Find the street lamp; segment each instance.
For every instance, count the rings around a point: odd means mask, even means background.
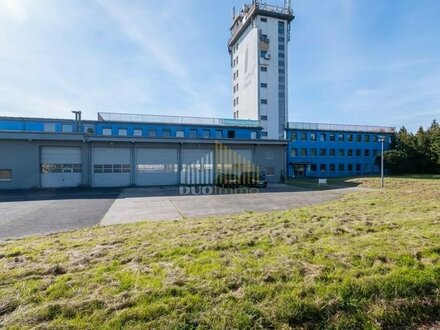
[[[385,136],[379,136],[379,142],[381,142],[381,187],[384,187],[384,146]]]

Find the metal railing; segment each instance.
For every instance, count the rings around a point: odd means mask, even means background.
[[[137,114],[120,113],[98,112],[98,121],[105,121],[127,122],[146,123],[169,124],[205,125],[216,126],[246,127],[257,128],[261,126],[258,120],[233,119],[221,118],[193,117],[161,115]]]
[[[330,124],[322,123],[293,122],[288,122],[288,129],[310,130],[329,131],[337,131],[360,132],[386,133],[395,133],[396,131],[395,127],[379,126],[357,125]]]

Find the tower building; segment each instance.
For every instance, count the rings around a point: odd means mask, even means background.
[[[262,128],[262,137],[270,139],[283,139],[288,119],[288,97],[287,93],[288,87],[288,43],[290,39],[290,24],[294,17],[289,0],[285,1],[283,6],[270,5],[253,0],[251,4],[243,6],[242,10],[237,13],[233,9],[233,19],[228,47],[231,59],[232,75],[232,92],[233,117],[237,119],[248,119],[259,120]]]

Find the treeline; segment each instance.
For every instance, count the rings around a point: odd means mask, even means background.
[[[411,173],[424,174],[440,174],[440,125],[435,119],[426,131],[421,126],[416,134],[407,131],[404,126],[396,134],[390,149],[384,153],[384,168],[392,174],[407,174]]]

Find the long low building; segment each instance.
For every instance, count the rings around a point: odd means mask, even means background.
[[[287,141],[261,139],[261,128],[258,121],[211,118],[135,115],[99,113],[97,121],[83,120],[32,118],[0,118],[0,189],[50,188],[88,186],[94,187],[136,186],[191,185],[210,185],[215,183],[215,178],[221,173],[237,173],[248,171],[262,171],[266,173],[268,182],[279,182],[283,180],[286,170]]]

